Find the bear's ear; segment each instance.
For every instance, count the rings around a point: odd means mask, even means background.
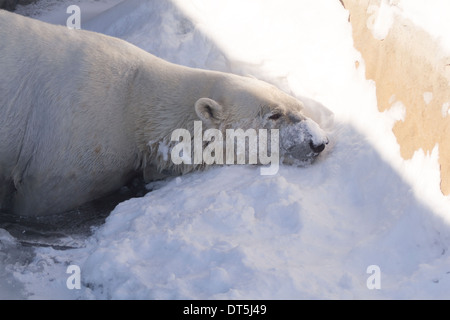
[[[214,100],[207,98],[201,98],[196,101],[195,105],[195,109],[196,113],[201,120],[209,127],[217,127],[224,119],[224,112],[223,107],[219,103]]]

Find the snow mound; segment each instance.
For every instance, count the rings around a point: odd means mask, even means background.
[[[259,170],[251,167],[229,167],[219,168],[174,179],[141,199],[133,199],[118,206],[95,236],[97,240],[82,268],[86,285],[93,290],[95,297],[129,299],[259,299],[340,298],[364,298],[377,297],[377,293],[367,289],[365,281],[368,276],[365,272],[368,265],[377,264],[383,272],[383,296],[400,297],[409,291],[402,289],[403,281],[420,270],[421,266],[449,259],[445,254],[447,246],[438,229],[430,219],[430,212],[413,197],[408,188],[373,151],[360,149],[355,140],[350,140],[342,149],[353,152],[350,160],[345,152],[335,152],[332,157],[307,169],[282,167],[279,175],[268,177],[259,175]],[[434,283],[434,289],[442,288],[441,294],[445,294],[445,288],[450,282],[446,268],[433,275],[443,278],[445,283]],[[373,175],[358,177],[360,171],[374,171]],[[341,138],[350,138],[352,132],[342,133]],[[406,195],[401,200],[397,195],[398,191]],[[427,297],[434,292],[424,292],[422,296]],[[345,178],[348,182],[344,185],[339,185]]]

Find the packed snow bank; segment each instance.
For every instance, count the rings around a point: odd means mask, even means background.
[[[422,204],[409,192],[409,187],[371,150],[361,149],[351,137],[359,135],[351,130],[345,130],[338,135],[345,141],[331,158],[305,170],[283,166],[278,176],[260,177],[258,169],[250,167],[234,167],[220,168],[175,179],[141,199],[121,203],[108,219],[105,227],[96,233],[92,252],[82,265],[85,283],[96,297],[106,298],[159,299],[260,299],[414,297],[449,297],[446,291],[449,285],[447,245],[440,233],[447,232]],[[422,264],[436,268],[435,263],[441,263],[429,281],[441,278],[441,283],[434,283],[433,291],[410,293],[410,278],[420,276]],[[382,291],[368,291],[366,267],[376,264],[382,269]],[[363,171],[373,173],[360,177],[354,176]],[[398,199],[399,192],[405,195]]]
[[[448,199],[441,195],[436,180],[436,154],[418,154],[410,161],[402,161],[391,129],[394,122],[402,117],[402,105],[380,115],[377,110],[374,84],[364,79],[364,64],[353,45],[346,12],[337,0],[291,1],[282,6],[276,1],[148,1],[131,0],[123,2],[92,19],[85,27],[125,39],[163,58],[186,65],[253,75],[271,82],[299,97],[305,96],[308,111],[329,131],[330,144],[318,161],[306,168],[282,166],[276,176],[261,176],[256,166],[219,167],[154,184],[154,190],[142,198],[129,200],[119,205],[100,228],[77,249],[35,248],[32,260],[15,264],[10,261],[19,246],[6,234],[7,245],[12,248],[0,262],[7,271],[3,279],[20,284],[20,294],[28,298],[139,299],[225,299],[374,298],[450,298],[449,224],[444,221],[450,212]],[[82,286],[80,290],[66,288],[67,265],[79,265],[81,272]],[[380,289],[369,289],[367,281],[371,275],[367,270],[372,265],[378,266],[381,273]]]

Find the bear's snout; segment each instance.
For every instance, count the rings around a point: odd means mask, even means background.
[[[324,131],[319,126],[319,125],[310,119],[306,119],[290,125],[281,128],[280,134],[281,144],[280,153],[283,159],[282,162],[288,164],[294,164],[302,166],[313,162],[315,158],[324,151],[329,141]]]

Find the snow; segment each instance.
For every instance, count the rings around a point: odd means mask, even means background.
[[[367,26],[371,31],[374,38],[378,40],[384,40],[388,34],[394,22],[394,17],[395,11],[391,5],[390,7],[390,1],[382,0],[380,6],[372,5],[368,7],[367,12],[370,16],[367,22]]]
[[[450,107],[450,102],[446,102],[444,103],[443,103],[441,111],[443,118],[447,117],[447,114],[448,116],[450,109],[449,111]]]
[[[400,102],[381,114],[377,109],[374,83],[365,79],[364,61],[353,46],[347,12],[338,1],[327,0],[278,2],[274,0],[244,0],[110,1],[59,1],[57,8],[42,0],[33,6],[32,13],[37,19],[65,23],[67,6],[78,3],[81,7],[82,27],[122,38],[165,59],[181,64],[254,76],[272,83],[305,101],[306,112],[327,131],[330,141],[326,149],[316,162],[307,167],[281,166],[275,176],[261,176],[257,166],[222,166],[151,184],[152,191],[141,198],[130,199],[118,205],[102,225],[94,228],[92,235],[75,241],[70,234],[57,240],[75,247],[67,250],[39,246],[25,247],[5,230],[0,229],[0,298],[55,299],[392,299],[450,299],[450,199],[439,192],[438,147],[428,154],[419,149],[409,161],[402,160],[392,128],[395,122],[404,119],[405,108]],[[79,265],[81,272],[81,289],[69,290],[66,285],[68,265]],[[373,270],[381,272],[380,290],[367,288]]]
[[[426,105],[429,105],[433,98],[433,93],[431,92],[424,92],[423,95],[424,101]]]

